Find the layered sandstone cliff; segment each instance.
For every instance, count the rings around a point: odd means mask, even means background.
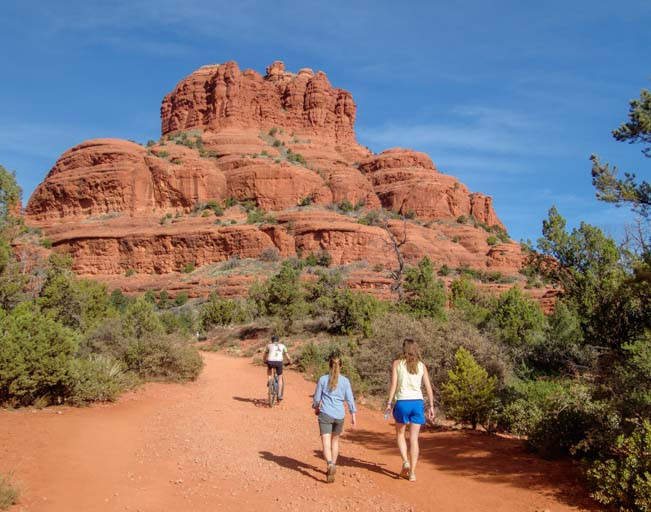
[[[467,267],[516,275],[522,261],[519,246],[506,238],[489,196],[472,192],[454,177],[439,172],[428,155],[407,149],[390,149],[376,155],[357,143],[354,132],[356,106],[349,92],[331,86],[325,74],[306,69],[290,74],[279,61],[268,67],[264,76],[252,70],[241,71],[235,62],[203,67],[185,78],[164,98],[161,109],[162,139],[143,146],[124,140],[100,139],[83,142],[62,155],[29,200],[26,210],[27,223],[43,228],[56,250],[73,254],[75,271],[85,275],[120,275],[130,268],[141,274],[159,275],[177,272],[191,264],[201,268],[234,258],[259,258],[265,250],[275,250],[283,257],[299,257],[326,250],[337,265],[361,262],[377,269],[375,278],[364,277],[360,282],[383,282],[382,271],[397,266],[395,239],[401,239],[400,252],[412,264],[427,254],[438,267]]]

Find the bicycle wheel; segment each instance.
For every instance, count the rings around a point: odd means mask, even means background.
[[[273,408],[276,400],[276,392],[275,379],[275,375],[268,380],[268,397],[269,405],[272,409]]]

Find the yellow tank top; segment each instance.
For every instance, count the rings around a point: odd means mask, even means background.
[[[423,396],[421,388],[424,370],[424,366],[422,362],[418,361],[418,370],[416,374],[410,374],[408,371],[405,360],[400,360],[397,366],[397,378],[398,376],[397,390],[395,396],[395,400],[414,400],[423,399]]]

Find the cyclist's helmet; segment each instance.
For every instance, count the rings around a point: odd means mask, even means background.
[[[279,337],[275,335],[272,335],[271,339],[272,343],[277,343],[279,341]]]

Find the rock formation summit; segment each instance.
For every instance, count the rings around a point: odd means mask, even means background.
[[[208,276],[218,276],[217,264],[234,258],[305,257],[311,253],[328,252],[334,265],[357,264],[355,284],[362,288],[388,288],[385,273],[398,263],[394,240],[399,240],[403,257],[411,264],[428,254],[438,268],[466,268],[515,276],[522,263],[519,246],[509,240],[488,196],[471,192],[453,176],[440,173],[427,154],[397,147],[375,154],[357,143],[354,130],[356,107],[350,92],[332,86],[324,73],[305,68],[296,73],[288,72],[281,61],[269,65],[264,76],[253,70],[241,71],[235,61],[202,67],[185,78],[161,101],[161,138],[143,145],[120,139],[90,139],[64,152],[30,198],[26,208],[27,224],[42,229],[55,250],[72,254],[75,272],[116,281],[127,272],[160,283],[164,274],[189,273],[186,280],[195,284]]]

